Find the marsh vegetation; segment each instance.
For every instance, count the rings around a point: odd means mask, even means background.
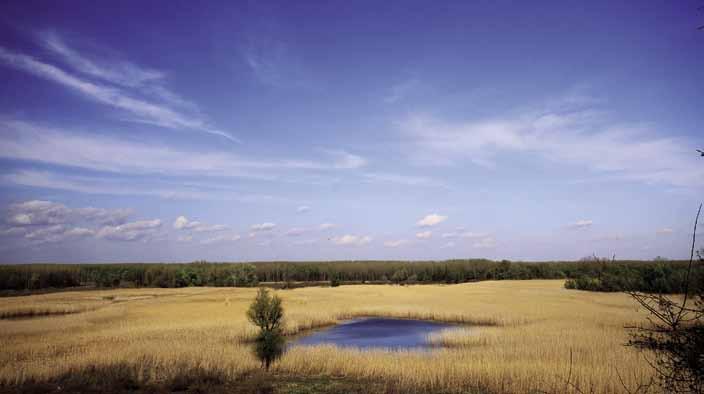
[[[271,367],[272,379],[282,376],[305,378],[325,377],[370,382],[385,390],[392,387],[399,392],[489,392],[522,393],[538,390],[563,393],[564,380],[569,372],[575,387],[600,393],[624,393],[626,387],[635,387],[654,374],[639,350],[622,346],[629,338],[623,327],[644,321],[644,314],[627,294],[586,292],[564,289],[564,280],[511,281],[507,280],[450,285],[398,286],[367,285],[305,288],[274,291],[285,307],[286,318],[281,328],[283,335],[290,336],[358,317],[371,316],[415,319],[472,325],[471,329],[442,332],[432,337],[436,352],[359,350],[328,345],[292,347]],[[207,384],[244,386],[261,367],[252,350],[259,330],[247,320],[246,313],[258,290],[251,288],[213,288],[193,287],[178,289],[122,289],[57,293],[22,297],[8,297],[1,299],[4,308],[48,308],[70,301],[79,304],[99,303],[98,308],[75,314],[0,321],[0,381],[4,388],[59,384],[67,380],[98,375],[97,381],[108,381],[117,374],[132,388],[165,387],[169,389],[194,390]]]

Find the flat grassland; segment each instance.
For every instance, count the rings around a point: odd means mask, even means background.
[[[432,352],[393,352],[344,350],[329,346],[291,349],[274,367],[274,373],[295,376],[337,376],[390,384],[404,392],[578,392],[574,387],[564,385],[567,378],[583,392],[621,393],[651,378],[651,370],[641,353],[622,345],[628,340],[624,326],[642,323],[646,316],[627,295],[616,293],[595,293],[563,289],[563,280],[529,280],[521,281],[491,281],[453,285],[418,285],[414,286],[362,285],[327,288],[315,287],[276,291],[285,306],[287,335],[357,316],[385,316],[467,323],[468,328],[432,337],[439,349]],[[197,374],[232,382],[243,381],[260,366],[252,354],[250,343],[257,330],[245,319],[245,312],[257,289],[248,288],[183,288],[179,289],[125,289],[57,293],[0,299],[0,368],[0,385],[7,387],[52,381],[60,376],[88,375],[88,371],[119,371],[137,385],[179,380]]]

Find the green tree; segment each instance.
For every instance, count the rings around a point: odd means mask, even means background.
[[[283,335],[282,328],[284,313],[281,300],[277,295],[271,296],[266,288],[260,288],[255,299],[248,309],[247,314],[248,319],[254,324],[259,327],[260,331],[256,339],[255,352],[256,356],[260,359],[264,368],[268,371],[272,362],[279,358],[283,354],[285,342]]]
[[[256,273],[256,269],[253,265],[249,264],[242,264],[236,268],[231,276],[231,282],[234,286],[239,287],[250,287],[258,285],[258,279]]]
[[[391,279],[394,283],[399,284],[402,282],[406,281],[408,278],[408,272],[403,268],[394,272]]]

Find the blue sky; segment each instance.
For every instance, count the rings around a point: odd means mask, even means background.
[[[314,3],[210,2],[200,8],[189,2],[122,2],[97,6],[92,2],[53,3],[26,1],[0,4],[0,246],[2,262],[70,262],[227,260],[430,259],[480,257],[521,260],[577,259],[592,254],[621,258],[686,257],[694,213],[704,194],[704,160],[694,150],[703,147],[704,30],[700,2],[542,2],[518,5],[507,2],[338,2]]]

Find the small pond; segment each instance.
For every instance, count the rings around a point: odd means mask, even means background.
[[[310,334],[303,336],[291,341],[291,346],[304,346],[328,344],[344,347],[352,347],[364,349],[375,348],[384,348],[396,350],[407,349],[417,349],[430,348],[428,341],[428,335],[445,329],[456,328],[458,325],[428,321],[384,318],[363,318],[347,321],[331,327],[315,331]]]

